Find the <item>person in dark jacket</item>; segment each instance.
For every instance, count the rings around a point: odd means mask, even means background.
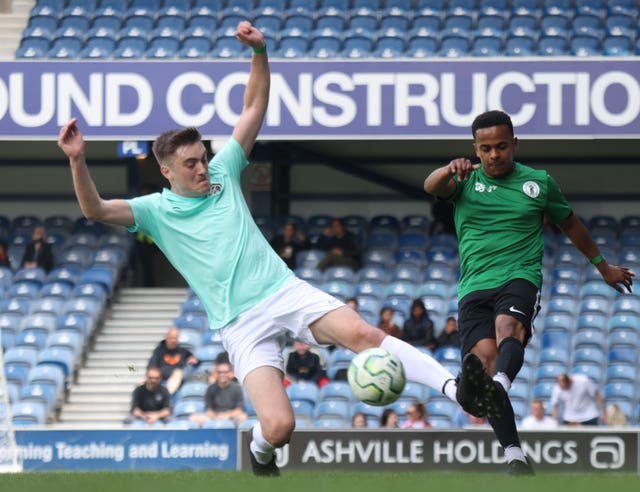
[[[360,246],[354,234],[347,230],[343,221],[339,218],[334,218],[330,227],[325,230],[318,240],[317,247],[328,252],[320,261],[317,266],[322,271],[332,266],[347,266],[356,271],[360,266]]]
[[[162,379],[166,382],[166,386],[171,396],[181,387],[184,377],[184,368],[188,365],[195,365],[199,362],[189,349],[179,344],[179,329],[175,327],[171,327],[167,333],[166,337],[156,346],[147,366],[160,368],[162,375]]]
[[[27,245],[22,259],[21,266],[30,268],[35,267],[43,268],[47,273],[52,269],[54,260],[51,248],[51,245],[46,242],[45,228],[41,226],[36,226],[32,233],[32,241]]]
[[[435,338],[433,323],[423,302],[419,297],[412,302],[410,317],[404,322],[403,329],[403,339],[414,346],[425,346],[433,351],[437,346],[437,342]]]

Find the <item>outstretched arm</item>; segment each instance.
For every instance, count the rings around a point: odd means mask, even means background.
[[[455,192],[456,188],[454,180],[455,175],[458,181],[466,181],[472,171],[477,169],[481,166],[478,164],[473,164],[467,159],[459,158],[453,160],[448,164],[433,171],[426,179],[424,183],[424,191],[437,197],[443,198],[450,197]]]
[[[60,131],[58,145],[68,157],[76,196],[83,214],[88,219],[124,226],[131,226],[135,224],[133,213],[129,204],[124,200],[119,199],[105,200],[101,198],[91,177],[85,158],[85,144],[84,139],[77,125],[77,119],[73,117]]]
[[[593,240],[588,230],[576,215],[574,214],[557,225],[570,239],[577,249],[585,255],[589,260],[599,257],[600,253],[599,249]],[[624,293],[625,287],[628,292],[632,292],[632,280],[635,274],[627,268],[609,264],[603,257],[600,262],[595,265],[605,281],[608,284],[619,292]]]
[[[270,72],[267,51],[260,53],[253,53],[250,74],[245,92],[243,109],[238,122],[233,132],[233,137],[242,147],[247,157],[251,153],[263,121],[268,104],[270,85]],[[263,34],[248,22],[244,21],[238,24],[236,38],[244,44],[259,50],[266,47]]]

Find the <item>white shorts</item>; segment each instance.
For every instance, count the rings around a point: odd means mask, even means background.
[[[236,375],[241,383],[249,372],[261,366],[272,366],[282,371],[284,369],[282,351],[289,337],[314,345],[319,345],[308,326],[327,313],[345,305],[342,301],[296,277],[292,277],[276,292],[241,314],[232,323],[221,329],[221,335],[223,346],[228,353]]]

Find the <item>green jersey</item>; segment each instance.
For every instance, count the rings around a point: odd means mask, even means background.
[[[543,229],[544,214],[553,223],[559,223],[570,216],[571,210],[557,183],[546,171],[534,169],[516,162],[514,173],[502,178],[491,178],[484,173],[482,167],[472,172],[466,182],[456,182],[456,191],[450,199],[454,204],[454,216],[459,246],[460,261],[459,300],[472,291],[495,288],[517,278],[529,280],[540,289],[542,283]]]
[[[135,219],[135,225],[130,230],[143,232],[150,235],[175,268],[179,271],[201,300],[206,309],[212,330],[222,328],[235,319],[238,315],[278,290],[294,274],[273,250],[253,220],[242,193],[240,182],[240,174],[248,162],[240,144],[232,138],[208,165],[211,183],[209,193],[200,197],[186,197],[178,195],[165,188],[162,192],[143,196],[129,200]]]

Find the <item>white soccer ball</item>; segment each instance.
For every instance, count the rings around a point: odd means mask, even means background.
[[[404,369],[400,360],[393,354],[379,347],[366,349],[355,356],[352,360],[347,372],[348,381],[353,392],[357,399],[370,405],[379,406],[387,405],[395,401],[401,394],[406,383]]]

